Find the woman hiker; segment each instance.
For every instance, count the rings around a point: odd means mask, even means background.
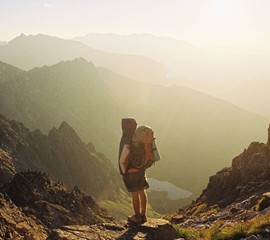
[[[134,215],[127,217],[129,221],[137,224],[141,224],[147,221],[146,214],[147,199],[147,195],[145,189],[150,188],[146,180],[145,169],[132,168],[132,163],[130,160],[130,155],[132,147],[132,138],[136,129],[137,125],[136,120],[132,118],[123,118],[122,121],[122,137],[120,142],[119,155],[119,170],[122,175],[123,181],[127,189],[132,195],[132,202],[134,211]]]

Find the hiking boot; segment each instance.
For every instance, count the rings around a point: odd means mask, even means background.
[[[147,216],[146,218],[145,214],[141,214],[141,220],[142,224],[146,222],[147,222]]]
[[[142,223],[142,219],[140,215],[134,215],[129,217],[128,216],[128,220],[133,223],[137,224],[141,224]]]

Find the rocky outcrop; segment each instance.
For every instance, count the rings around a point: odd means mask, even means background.
[[[92,224],[105,221],[106,220],[111,220],[105,210],[99,208],[91,197],[87,196],[76,187],[68,191],[64,185],[59,182],[55,183],[44,173],[28,171],[16,174],[10,183],[5,184],[1,191],[9,196],[13,203],[21,207],[25,214],[34,216],[42,222],[48,228],[54,228],[69,224]]]
[[[270,230],[269,225],[265,219],[269,219],[270,215],[270,162],[269,135],[267,144],[255,142],[251,143],[249,147],[243,151],[243,153],[233,159],[231,167],[224,168],[215,175],[210,177],[208,185],[201,195],[198,199],[171,216],[171,221],[183,228],[207,229],[215,226],[216,230],[221,232],[221,228],[227,228],[232,227],[237,224],[249,222],[249,227],[253,226],[255,222],[265,221],[255,232],[260,234],[261,239],[270,239]],[[242,234],[248,237],[248,232]],[[269,127],[268,134],[270,129]]]
[[[217,204],[222,207],[225,207],[230,204],[236,201],[240,201],[246,199],[252,195],[256,194],[258,195],[263,193],[269,191],[270,187],[270,151],[266,144],[256,142],[252,142],[247,149],[245,149],[243,153],[233,159],[231,168],[225,168],[210,178],[209,183],[207,187],[203,192],[200,199],[208,204],[212,205]]]
[[[30,131],[21,123],[15,121],[11,121],[0,115],[0,184],[3,184],[11,180],[15,173],[28,170],[41,171],[49,174],[58,181],[64,182],[68,187],[78,186],[85,192],[97,199],[115,199],[118,197],[121,182],[118,174],[109,160],[103,155],[95,151],[93,143],[85,144],[76,133],[74,129],[65,122],[62,123],[58,129],[54,128],[49,132],[48,136],[44,135],[38,130]]]
[[[65,225],[72,224],[77,225],[102,223],[107,222],[112,220],[105,210],[101,209],[93,200],[91,197],[86,195],[80,191],[78,187],[75,187],[71,190],[67,190],[61,182],[54,183],[48,175],[38,172],[29,172],[17,173],[10,182],[4,185],[0,190],[1,207],[0,210],[0,236],[6,239],[46,239],[52,229],[61,227]]]
[[[29,239],[33,240],[36,239],[46,239],[48,235],[48,232],[46,227],[42,225],[42,223],[34,217],[28,216],[22,212],[21,208],[15,205],[6,194],[0,193],[0,239],[5,239],[9,240],[14,239]]]
[[[27,171],[29,172],[17,173],[10,182],[4,185],[0,190],[0,238],[3,239],[56,240],[73,239],[87,239],[126,240],[134,239],[151,240],[172,240],[176,238],[176,231],[168,221],[161,219],[149,219],[148,222],[140,225],[129,224],[126,220],[116,221],[111,218],[104,209],[102,209],[95,203],[91,197],[83,194],[77,186],[71,190],[67,190],[61,182],[55,183],[45,173]]]
[[[12,156],[7,152],[0,148],[0,158],[1,162],[0,167],[0,183],[2,184],[7,182],[15,175],[16,171],[14,165],[12,161]]]

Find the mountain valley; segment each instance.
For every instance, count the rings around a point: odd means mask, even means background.
[[[198,196],[206,184],[209,176],[213,174],[219,169],[229,164],[228,160],[241,150],[252,139],[263,140],[265,126],[269,123],[266,119],[241,109],[229,103],[194,90],[187,88],[176,86],[167,87],[134,81],[113,72],[105,68],[97,68],[90,62],[81,58],[71,61],[61,62],[55,65],[36,68],[29,71],[24,71],[2,62],[0,66],[1,71],[0,84],[0,112],[8,118],[23,122],[31,130],[39,129],[47,135],[54,126],[60,126],[63,121],[68,122],[75,130],[84,142],[94,142],[98,153],[102,152],[116,166],[119,140],[121,135],[120,124],[121,117],[134,116],[139,124],[147,124],[154,129],[158,144],[163,160],[149,170],[148,176],[163,181],[168,181],[185,190],[192,192],[192,199]],[[186,200],[179,199],[174,206],[186,204]]]

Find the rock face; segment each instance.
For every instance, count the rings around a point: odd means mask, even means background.
[[[45,173],[27,171],[27,172],[17,173],[10,182],[4,185],[0,190],[0,238],[2,239],[61,240],[67,239],[72,240],[83,239],[126,240],[134,239],[149,240],[172,240],[176,238],[176,231],[168,221],[160,219],[150,219],[147,223],[140,225],[128,224],[127,221],[115,221],[108,215],[106,211],[98,206],[91,197],[84,194],[75,186],[71,191],[67,190],[61,182],[54,183]]]
[[[40,221],[23,213],[21,209],[12,202],[6,194],[0,193],[0,239],[46,239],[48,235],[48,232],[46,227],[42,225]]]
[[[27,172],[19,173],[15,175],[11,182],[6,184],[3,189],[4,191],[17,206],[26,207],[28,215],[30,213],[43,222],[47,227],[52,228],[58,227],[67,224],[93,224],[99,222],[104,222],[100,219],[109,219],[107,216],[106,211],[101,210],[90,196],[86,196],[78,187],[75,187],[69,191],[64,186],[61,182],[55,183],[45,174],[38,172],[33,172],[29,171]]]
[[[246,199],[252,195],[257,194],[262,194],[270,190],[270,151],[267,145],[262,143],[252,142],[248,148],[244,150],[244,152],[237,157],[233,159],[231,168],[225,168],[210,178],[209,183],[207,187],[204,191],[200,199],[207,203],[212,205],[217,204],[222,207],[225,207],[230,204],[236,201]]]
[[[14,121],[10,121],[0,115],[0,175],[1,185],[12,179],[15,173],[28,170],[32,170],[45,172],[51,175],[56,180],[63,182],[69,186],[79,186],[85,192],[98,199],[113,199],[117,198],[120,186],[120,179],[118,174],[108,159],[103,155],[95,151],[93,144],[89,143],[88,145],[84,144],[74,130],[64,121],[58,129],[54,128],[49,132],[48,136],[44,135],[38,130],[31,132],[21,123]]]
[[[67,190],[61,182],[55,183],[45,174],[38,172],[31,172],[29,171],[16,174],[11,181],[3,186],[0,190],[1,207],[0,214],[0,232],[1,236],[11,236],[11,240],[15,238],[15,236],[21,237],[32,236],[32,239],[45,239],[52,229],[62,227],[63,225],[74,224],[78,225],[87,224],[87,225],[92,224],[106,222],[111,220],[106,211],[98,207],[91,197],[84,194],[76,187],[71,190]]]
[[[270,216],[270,161],[269,136],[267,144],[255,142],[251,143],[249,147],[241,154],[232,160],[232,166],[219,171],[216,175],[211,176],[207,187],[198,199],[188,206],[181,209],[171,217],[172,222],[184,228],[188,227],[206,229],[220,222],[225,226],[230,226],[248,221],[255,221],[260,217],[268,220]],[[270,239],[269,225],[261,225],[260,234],[264,237],[259,239]]]

